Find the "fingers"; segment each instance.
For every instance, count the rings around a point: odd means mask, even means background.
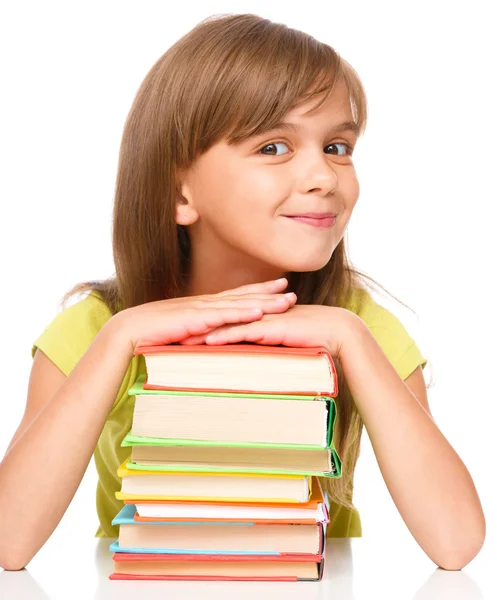
[[[237,307],[232,306],[221,308],[209,308],[202,310],[192,309],[191,318],[186,320],[185,327],[188,337],[205,334],[216,328],[226,324],[243,323],[251,322],[260,319],[264,313],[261,308]]]
[[[188,296],[173,298],[165,300],[169,306],[180,303],[184,304],[189,303],[193,300],[216,301],[220,298],[237,298],[241,296],[269,298],[282,293],[284,289],[288,287],[288,281],[285,277],[281,279],[246,285],[236,288],[227,290],[214,294],[208,294],[196,296]],[[165,301],[161,300],[156,303]]]
[[[249,298],[245,296],[237,297],[218,298],[216,302],[200,300],[191,305],[190,313],[191,317],[186,320],[186,335],[179,343],[188,345],[205,343],[205,337],[213,331],[228,325],[239,325],[243,323],[249,323],[260,320],[264,314],[283,313],[296,303],[296,295],[291,293],[274,296]]]
[[[209,308],[212,304],[212,308],[225,309],[232,307],[247,308],[256,308],[260,309],[264,312],[278,312],[286,310],[295,304],[297,299],[295,293],[291,292],[286,294],[257,295],[229,296],[216,298],[211,300],[203,299],[198,301],[194,306],[202,309]]]

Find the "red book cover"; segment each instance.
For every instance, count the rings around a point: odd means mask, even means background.
[[[137,345],[134,351],[134,355],[159,353],[164,352],[205,352],[228,352],[284,354],[311,356],[323,354],[328,360],[331,376],[331,383],[334,388],[324,391],[311,390],[291,391],[274,391],[266,392],[273,394],[330,396],[335,398],[338,393],[336,368],[332,356],[325,346],[313,347],[292,347],[237,343],[238,344],[212,345],[201,344],[197,345],[183,345],[179,344],[161,345]],[[143,389],[189,391],[222,392],[245,393],[254,393],[256,390],[245,390],[222,388],[198,390],[198,388],[161,386],[149,384],[147,378],[143,385]],[[257,390],[256,393],[266,393],[265,391]]]
[[[271,555],[243,554],[167,554],[152,553],[148,554],[143,553],[121,552],[115,552],[112,557],[114,561],[124,562],[147,561],[192,561],[243,562],[258,562],[262,561],[279,562],[321,562],[323,559],[323,554],[285,554]]]
[[[113,573],[108,577],[112,580],[169,580],[206,581],[319,581],[323,578],[325,560],[324,553],[316,555],[297,554],[291,555],[218,555],[196,554],[141,554],[123,553],[113,553],[113,560],[121,562],[138,562],[142,561],[151,562],[157,561],[164,562],[190,562],[192,575],[166,575]],[[309,562],[318,564],[317,578],[305,579],[294,576],[247,576],[195,575],[195,562],[242,562],[263,563],[272,562],[295,563]]]

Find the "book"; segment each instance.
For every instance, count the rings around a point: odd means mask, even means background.
[[[298,503],[307,501],[312,491],[312,477],[297,475],[272,475],[260,473],[248,475],[237,473],[212,473],[208,471],[194,473],[177,471],[171,472],[162,472],[127,469],[128,458],[119,468],[117,474],[122,480],[121,490],[115,493],[117,499],[167,499],[183,500],[187,498],[200,500],[215,500],[225,502],[241,501],[248,502],[258,501]]]
[[[329,502],[317,477],[341,477],[341,462],[332,442],[336,412],[337,380],[334,362],[326,347],[298,348],[242,343],[219,346],[173,344],[165,346],[139,345],[134,355],[144,355],[146,370],[127,392],[135,398],[132,425],[121,445],[129,448],[130,454],[117,470],[123,484],[115,496],[125,504],[111,523],[119,528],[119,539],[112,544],[114,570],[110,579],[163,580],[292,581],[319,581],[323,576],[326,527],[329,522]]]
[[[236,499],[228,504],[222,500],[212,499],[200,499],[193,497],[186,497],[181,500],[180,504],[185,505],[202,505],[213,506],[217,505],[225,507],[234,506],[259,507],[272,507],[314,509],[317,507],[320,501],[315,494],[315,484],[319,484],[319,480],[315,477],[311,477],[309,497],[307,501],[298,504],[274,499]],[[125,494],[118,498],[125,504],[138,504],[136,503],[151,505],[178,504],[177,500],[166,497],[142,497],[135,495],[131,498]],[[321,491],[321,496],[325,497],[325,501],[329,509],[329,504],[326,494]],[[116,496],[121,493],[116,491]]]
[[[324,395],[334,397],[338,394],[336,370],[332,356],[325,347],[311,347],[307,348],[263,345],[246,343],[239,343],[218,346],[173,344],[167,345],[139,345],[135,347],[134,355],[144,355],[147,377],[143,385],[144,389],[155,389],[185,391],[196,391],[200,389],[206,391],[311,395]]]
[[[332,441],[332,434],[336,411],[333,397],[302,395],[271,395],[238,393],[215,393],[201,390],[185,392],[144,389],[145,375],[141,375],[127,393],[136,396],[131,431],[132,436],[137,437],[170,439],[183,443],[189,440],[213,443],[289,445],[293,446],[328,447]]]
[[[114,562],[114,571],[109,578],[113,580],[190,580],[261,581],[320,581],[323,575],[324,565],[324,554],[312,555],[267,555],[262,558],[256,555],[233,555],[229,556],[202,554],[150,554],[114,553],[112,558]]]
[[[329,521],[329,514],[327,506],[319,479],[313,478],[311,495],[307,503],[302,503],[298,505],[259,503],[244,504],[208,503],[185,502],[181,503],[165,502],[147,502],[135,501],[136,511],[133,518],[136,522],[157,521],[179,522],[184,521],[217,521],[224,519],[228,521],[270,523],[312,523]]]
[[[325,527],[323,522],[308,524],[269,524],[240,522],[223,520],[201,522],[197,521],[180,523],[159,521],[138,522],[133,519],[137,508],[133,505],[125,505],[112,521],[112,525],[119,525],[119,539],[109,547],[115,552],[130,552],[138,554],[156,553],[167,554],[302,554],[322,554],[325,535]]]
[[[332,434],[336,411],[334,401],[332,397],[305,395],[271,395],[240,393],[218,393],[199,390],[187,392],[144,389],[145,375],[141,375],[127,393],[136,397],[130,434],[135,437],[167,439],[182,443],[189,441],[233,444],[282,445],[318,447],[328,447],[332,441]]]
[[[325,448],[317,450],[308,450],[267,447],[232,447],[206,446],[202,447],[185,445],[165,446],[132,445],[130,461],[125,464],[129,470],[140,470],[198,472],[208,471],[213,472],[286,474],[315,475],[322,477],[341,477],[341,462],[334,448]]]

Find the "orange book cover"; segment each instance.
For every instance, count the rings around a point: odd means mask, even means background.
[[[323,504],[325,508],[326,519],[325,523],[329,522],[328,510],[325,502],[321,485],[318,477],[313,477],[312,488],[311,495],[308,502],[304,503],[299,503],[298,508],[309,509],[316,509],[319,504]],[[219,521],[219,518],[177,517],[170,518],[152,517],[145,517],[141,516],[136,512],[133,519],[137,522],[212,522]],[[293,519],[234,519],[230,518],[229,521],[245,522],[249,522],[257,524],[283,524],[287,523],[304,524],[313,524],[317,521],[311,518]],[[287,508],[290,506],[286,503],[236,503],[237,506],[281,508]],[[132,501],[125,501],[125,504],[166,504],[170,502],[150,501],[142,502],[138,500]],[[216,502],[193,502],[190,504],[201,504],[222,506],[224,503]]]

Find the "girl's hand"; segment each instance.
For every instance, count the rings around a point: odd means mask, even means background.
[[[264,313],[279,313],[285,311],[297,301],[294,293],[287,295],[281,292],[287,287],[288,281],[284,279],[242,286],[216,294],[177,298],[147,303],[121,311],[112,318],[123,343],[128,344],[132,356],[137,345],[164,345],[185,340],[187,337],[205,334],[225,324],[246,323],[260,319]]]
[[[308,347],[323,346],[327,348],[333,357],[340,358],[342,345],[354,327],[360,326],[359,321],[363,323],[361,319],[351,311],[343,308],[318,305],[295,305],[287,310],[277,314],[266,314],[256,321],[251,323],[237,324],[226,324],[219,327],[212,332],[190,337],[180,342],[185,345],[194,344],[220,345],[242,342],[249,342],[268,345],[281,345],[299,347]]]

